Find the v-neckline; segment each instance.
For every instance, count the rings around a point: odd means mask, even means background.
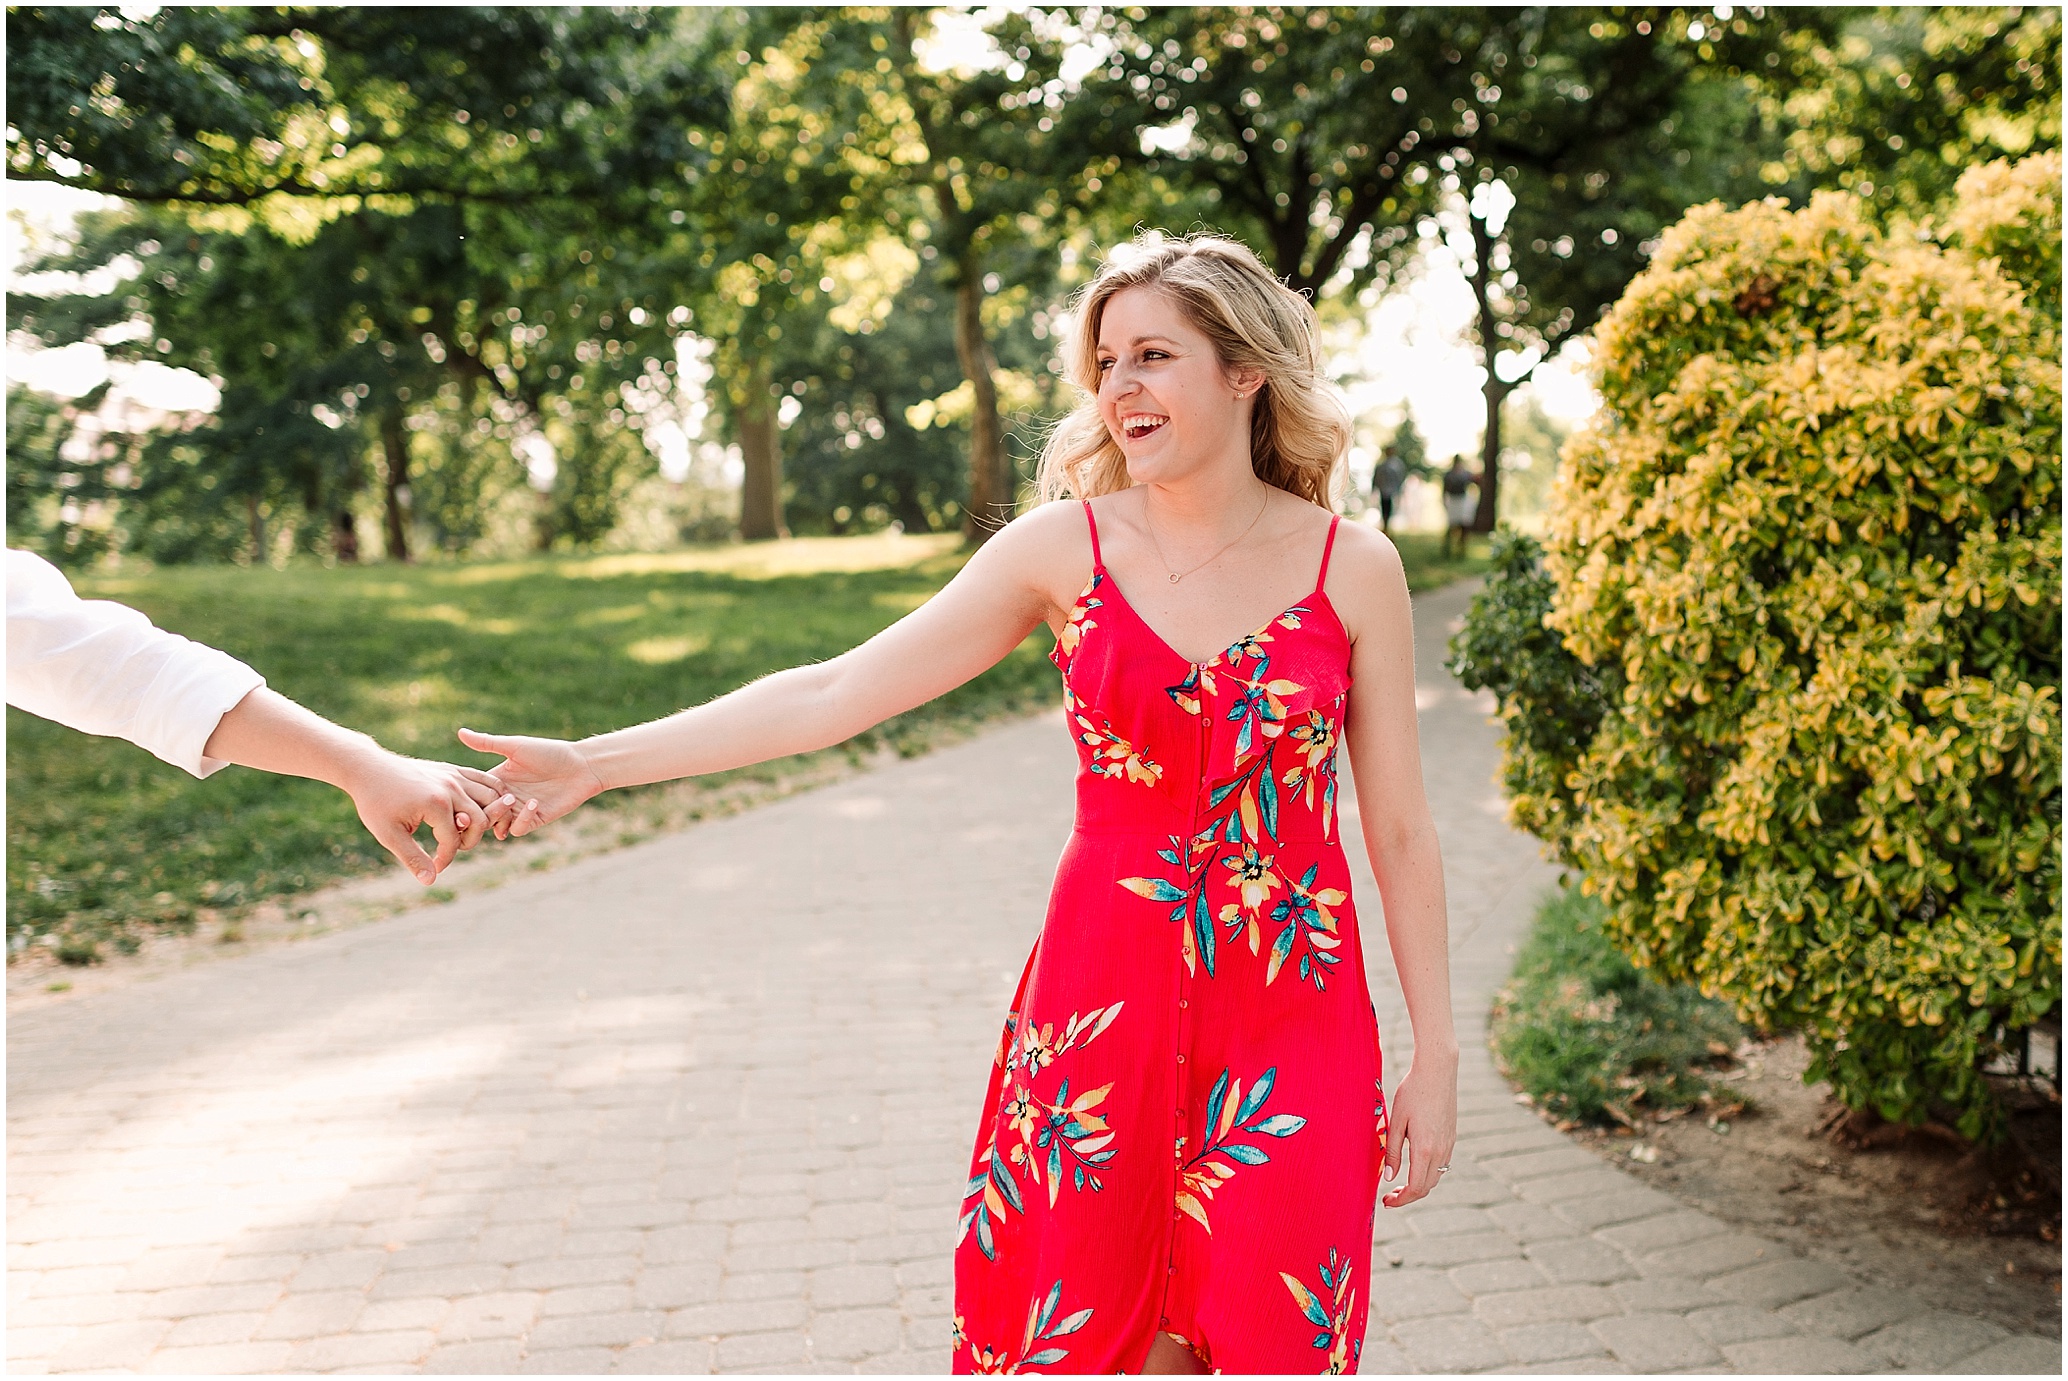
[[[1185,658],[1147,619],[1101,561],[1095,569],[1095,576],[1101,576],[1139,625],[1164,652],[1181,661],[1189,668],[1203,670],[1226,656],[1227,652],[1257,637],[1293,611],[1310,607],[1318,601],[1326,603],[1328,599],[1324,588],[1319,585],[1308,594],[1286,606],[1250,631],[1232,640],[1204,660],[1194,661]],[[1085,595],[1080,595],[1079,604],[1093,588],[1088,585]]]

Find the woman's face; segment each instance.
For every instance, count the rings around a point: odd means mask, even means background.
[[[1168,296],[1150,287],[1127,287],[1108,301],[1100,322],[1096,346],[1099,382],[1097,397],[1105,425],[1126,458],[1131,479],[1136,483],[1168,482],[1222,459],[1222,452],[1234,452],[1247,469],[1250,407],[1256,380],[1233,377],[1225,370],[1208,340]]]

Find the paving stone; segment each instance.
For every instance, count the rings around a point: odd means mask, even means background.
[[[268,1374],[283,1372],[294,1345],[283,1342],[250,1342],[224,1345],[159,1348],[140,1366],[144,1372],[204,1375]]]
[[[616,1361],[616,1351],[605,1347],[577,1347],[573,1348],[535,1350],[528,1353],[513,1370],[518,1374],[563,1375],[591,1375],[608,1373]]]
[[[1448,1316],[1410,1320],[1394,1325],[1392,1331],[1394,1339],[1418,1370],[1430,1372],[1460,1372],[1486,1369],[1512,1360],[1497,1336],[1483,1321],[1466,1316]]]
[[[1708,1283],[1721,1294],[1753,1306],[1772,1309],[1851,1286],[1854,1282],[1848,1274],[1823,1262],[1796,1259],[1769,1262],[1743,1270],[1709,1278]]]
[[[1857,1339],[1879,1328],[1927,1313],[1928,1307],[1914,1296],[1898,1291],[1869,1287],[1854,1287],[1838,1289],[1788,1305],[1779,1312],[1804,1331],[1851,1339]]]
[[[420,1364],[419,1371],[428,1374],[476,1374],[497,1375],[515,1373],[524,1357],[524,1348],[517,1339],[512,1338],[473,1342],[441,1343],[435,1346]]]
[[[285,1369],[295,1371],[328,1371],[361,1366],[385,1366],[391,1368],[396,1364],[414,1362],[426,1356],[436,1344],[436,1337],[426,1329],[391,1333],[346,1335],[315,1338],[297,1346],[289,1356]]]
[[[1481,1261],[1521,1257],[1521,1246],[1504,1233],[1483,1233],[1450,1237],[1428,1238],[1419,1237],[1387,1245],[1389,1252],[1395,1253],[1403,1266],[1441,1268]]]
[[[714,1370],[718,1372],[734,1371],[757,1366],[779,1365],[794,1368],[795,1364],[808,1358],[809,1350],[806,1335],[795,1332],[768,1332],[721,1338],[715,1350]]]
[[[1654,1272],[1708,1278],[1755,1265],[1778,1254],[1776,1248],[1768,1242],[1744,1233],[1726,1233],[1686,1244],[1649,1253],[1641,1258],[1639,1264]]]
[[[1950,1365],[1946,1370],[1951,1374],[2062,1375],[2062,1346],[2059,1339],[2025,1336],[2005,1340]]]
[[[1527,1259],[1539,1267],[1550,1279],[1568,1283],[1604,1284],[1633,1277],[1636,1273],[1628,1257],[1610,1245],[1587,1238],[1562,1238],[1528,1243],[1524,1249]]]
[[[1403,1268],[1375,1273],[1372,1285],[1371,1314],[1376,1318],[1393,1321],[1467,1312],[1471,1301],[1444,1275],[1432,1270]]]
[[[260,1339],[300,1340],[324,1335],[342,1333],[351,1328],[368,1303],[363,1292],[352,1290],[290,1295],[282,1299],[269,1313],[258,1333]]]
[[[1682,1208],[1677,1201],[1618,1172],[1607,1172],[1614,1175],[1614,1181],[1605,1182],[1596,1177],[1590,1183],[1610,1186],[1595,1193],[1562,1199],[1552,1207],[1555,1212],[1583,1233],[1609,1226],[1648,1218]]]
[[[1618,1360],[1638,1372],[1656,1372],[1676,1368],[1712,1366],[1720,1359],[1718,1353],[1683,1319],[1673,1314],[1621,1314],[1593,1321],[1592,1330]]]
[[[534,1350],[623,1346],[642,1339],[653,1341],[660,1337],[668,1317],[659,1310],[628,1310],[620,1312],[541,1318],[527,1334],[527,1345]]]
[[[1724,1345],[1722,1350],[1734,1370],[1749,1374],[1854,1374],[1876,1370],[1880,1362],[1872,1353],[1842,1339],[1811,1335],[1798,1335],[1793,1337],[1764,1339]]]
[[[1524,1243],[1576,1236],[1579,1230],[1556,1212],[1540,1205],[1513,1201],[1487,1207],[1484,1211],[1495,1227]]]
[[[250,1341],[268,1316],[264,1313],[247,1312],[197,1316],[180,1319],[163,1338],[160,1347],[181,1347],[241,1343]],[[10,1344],[13,1340],[13,1329],[10,1327]]]
[[[1862,1337],[1856,1341],[1864,1349],[1883,1358],[1895,1369],[1917,1371],[1945,1371],[1955,1362],[1978,1353],[2009,1337],[2007,1330],[1992,1322],[1947,1311],[1934,1311],[1890,1325]]]
[[[537,1317],[541,1297],[536,1292],[497,1292],[463,1297],[452,1301],[447,1315],[439,1327],[440,1344],[476,1342],[523,1337]]]
[[[1493,1327],[1503,1330],[1528,1324],[1561,1321],[1582,1322],[1620,1311],[1620,1306],[1602,1287],[1587,1285],[1554,1285],[1534,1289],[1486,1295],[1473,1299],[1473,1313]]]
[[[896,1310],[875,1308],[825,1310],[813,1313],[808,1334],[813,1355],[822,1358],[851,1360],[897,1349],[901,1343],[903,1319]]]
[[[1610,1286],[1611,1293],[1629,1313],[1681,1312],[1718,1306],[1723,1301],[1703,1282],[1672,1276],[1655,1276],[1617,1282]]]
[[[809,1312],[801,1299],[788,1299],[742,1302],[726,1302],[692,1306],[670,1312],[664,1334],[672,1338],[691,1337],[720,1338],[737,1334],[803,1328]]]
[[[900,1292],[895,1270],[882,1265],[851,1265],[814,1270],[808,1274],[808,1296],[815,1309],[839,1309],[895,1303]]]
[[[629,1347],[618,1354],[613,1369],[616,1374],[647,1374],[656,1375],[711,1374],[714,1368],[715,1346],[706,1342],[677,1340]]]
[[[428,1297],[370,1302],[351,1327],[353,1332],[374,1333],[416,1329],[437,1330],[451,1310],[451,1303],[444,1299]]]
[[[1504,1259],[1455,1267],[1447,1273],[1450,1280],[1464,1294],[1470,1296],[1496,1292],[1522,1290],[1543,1287],[1554,1280],[1529,1261]]]
[[[1424,1208],[1431,1200],[1423,1201],[1398,1215],[1417,1236],[1429,1238],[1487,1233],[1497,1229],[1484,1209],[1468,1206],[1440,1206]]]
[[[1604,1200],[1631,1187],[1633,1183],[1623,1172],[1607,1168],[1595,1160],[1594,1167],[1525,1180],[1514,1185],[1512,1192],[1526,1201],[1547,1205],[1563,1205],[1578,1200]]]
[[[78,1329],[50,1358],[50,1369],[54,1371],[105,1371],[136,1368],[148,1358],[172,1328],[171,1322],[163,1319],[145,1319],[90,1325]]]
[[[1560,1138],[1560,1144],[1535,1150],[1481,1160],[1481,1167],[1495,1177],[1514,1184],[1547,1177],[1597,1171],[1604,1167],[1601,1158]]]
[[[1492,1369],[1493,1374],[1543,1374],[1558,1375],[1581,1374],[1630,1374],[1630,1369],[1614,1359],[1606,1356],[1586,1356],[1567,1360],[1524,1364],[1513,1364]]]
[[[1725,1225],[1709,1215],[1671,1205],[1671,1211],[1659,1213],[1597,1229],[1592,1232],[1593,1237],[1634,1256],[1689,1244],[1706,1238],[1723,1235],[1726,1231]]]
[[[1794,1322],[1781,1314],[1765,1309],[1739,1304],[1725,1304],[1695,1308],[1686,1314],[1689,1323],[1714,1345],[1721,1346],[1742,1342],[1798,1335],[1801,1331]]]
[[[1605,1353],[1605,1348],[1600,1339],[1579,1324],[1568,1322],[1553,1322],[1525,1326],[1499,1331],[1499,1341],[1520,1364],[1561,1361]]]

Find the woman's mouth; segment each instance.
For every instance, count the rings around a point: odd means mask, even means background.
[[[1164,415],[1143,414],[1131,416],[1122,420],[1123,432],[1127,439],[1136,440],[1146,437],[1164,425],[1169,419]]]

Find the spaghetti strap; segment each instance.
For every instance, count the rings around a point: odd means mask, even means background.
[[[1082,501],[1089,532],[1095,571],[1103,570],[1103,565],[1096,523],[1089,500]]]
[[[1341,519],[1339,514],[1332,517],[1325,545],[1316,585],[1316,591],[1324,591],[1329,563],[1333,545]]]

